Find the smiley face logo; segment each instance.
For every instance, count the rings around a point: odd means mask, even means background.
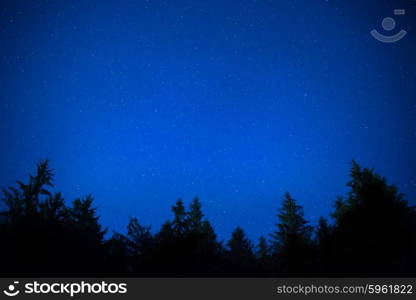
[[[400,30],[397,34],[393,35],[385,35],[380,33],[375,29],[370,32],[373,37],[379,41],[385,43],[394,43],[399,41],[408,33],[404,30]],[[396,22],[393,18],[389,17],[387,17],[383,19],[382,24],[383,29],[387,32],[394,30],[396,27]],[[405,10],[403,9],[395,9],[394,12],[395,15],[405,15]]]
[[[3,291],[5,295],[12,297],[13,297],[19,294],[20,292],[16,287],[19,283],[19,281],[14,281],[12,285],[11,283],[8,287],[8,289]]]

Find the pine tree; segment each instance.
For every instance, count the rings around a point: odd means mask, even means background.
[[[97,208],[93,206],[93,198],[90,194],[84,198],[80,198],[73,200],[72,207],[68,208],[69,220],[67,224],[68,238],[71,242],[72,261],[70,259],[73,268],[73,272],[91,272],[93,269],[96,273],[104,267],[102,262],[105,258],[104,247],[104,236],[108,229],[103,229],[99,221],[99,217],[97,214]]]
[[[272,262],[272,258],[270,254],[270,247],[268,243],[266,238],[264,236],[260,236],[256,249],[256,256],[255,254],[258,264],[258,268],[260,273],[265,274],[271,273],[272,270],[271,266]]]
[[[208,220],[204,220],[204,215],[202,211],[202,206],[199,198],[194,198],[190,205],[189,212],[187,213],[186,224],[188,232],[187,233],[187,240],[189,247],[192,247],[194,251],[193,254],[196,256],[201,256],[214,255],[218,250],[219,246],[217,241],[217,237],[214,230],[212,226]]]
[[[415,209],[408,206],[407,202],[403,200],[403,195],[399,193],[396,187],[387,183],[385,179],[370,169],[360,167],[354,160],[351,166],[348,197],[345,201],[337,200],[333,215],[335,222],[333,235],[335,248],[333,252],[334,258],[332,264],[337,271],[360,274],[370,274],[382,272],[393,272],[398,275],[410,268],[409,261],[416,261],[414,254],[414,246],[416,242],[414,233],[415,223]]]
[[[115,274],[119,275],[121,274],[126,275],[133,270],[131,255],[131,250],[128,246],[130,242],[127,237],[119,233],[114,232],[111,238],[105,242],[106,258],[106,274]]]
[[[52,194],[47,189],[47,187],[53,187],[53,172],[49,167],[49,160],[43,160],[38,163],[36,173],[35,175],[29,175],[29,182],[26,184],[20,181],[17,181],[19,188],[11,187],[7,190],[3,189],[4,198],[2,199],[8,209],[1,213],[8,217],[12,223],[18,222],[19,218],[38,218],[40,206],[45,197],[53,198]]]
[[[139,222],[137,218],[131,217],[127,227],[126,249],[127,249],[130,262],[130,267],[133,272],[138,272],[142,273],[148,270],[149,259],[152,253],[155,249],[155,240],[151,232],[151,226],[142,226]]]
[[[49,222],[53,223],[66,222],[68,215],[68,210],[65,205],[64,200],[60,192],[54,194],[50,193],[43,202],[39,204],[39,213],[41,217]]]
[[[229,248],[231,254],[237,256],[251,256],[253,253],[253,246],[251,242],[246,236],[245,232],[242,228],[237,226],[233,232],[232,233],[231,239],[229,240],[227,244]]]
[[[53,194],[48,188],[53,187],[53,172],[49,167],[49,160],[43,160],[37,166],[35,175],[30,175],[28,183],[17,181],[18,188],[12,187],[4,191],[7,210],[2,213],[7,225],[1,229],[5,235],[9,237],[8,245],[2,251],[3,255],[9,258],[7,262],[2,264],[4,269],[11,268],[16,271],[20,270],[26,274],[33,274],[37,272],[45,274],[71,274],[87,272],[95,272],[103,267],[103,246],[105,230],[102,230],[96,211],[92,206],[93,199],[90,195],[84,199],[76,199],[71,207],[66,206],[63,197],[59,192]]]
[[[255,258],[253,252],[253,246],[251,242],[247,237],[244,231],[241,227],[236,227],[232,234],[231,238],[228,242],[227,245],[229,249],[228,254],[229,259],[231,264],[231,270],[236,273],[249,271],[254,266]]]
[[[321,216],[318,222],[318,226],[316,232],[316,242],[318,258],[319,266],[321,272],[328,272],[331,267],[330,263],[332,254],[332,247],[333,229],[328,223],[326,219]]]
[[[172,212],[174,213],[174,219],[172,223],[173,231],[177,236],[183,236],[187,230],[187,225],[186,218],[187,214],[184,205],[183,201],[180,199],[178,199],[175,204],[172,208]]]
[[[280,271],[291,273],[302,272],[309,267],[310,252],[310,248],[312,244],[311,239],[312,228],[304,218],[303,208],[296,203],[289,193],[286,193],[280,210],[278,214],[279,223],[277,225],[277,230],[271,234],[272,242],[272,253],[276,260],[279,267]]]
[[[159,243],[163,243],[168,242],[174,239],[174,234],[172,222],[168,221],[166,221],[166,222],[162,224],[161,228],[157,234],[156,237]]]
[[[153,237],[151,233],[151,226],[141,226],[137,218],[131,217],[130,216],[130,220],[127,226],[127,236],[129,241],[130,249],[133,255],[142,255],[146,254],[151,250],[153,242]]]
[[[337,221],[338,221],[348,212],[349,208],[349,207],[346,201],[341,197],[337,197],[333,205],[334,211],[331,215],[331,217]]]
[[[186,221],[188,229],[192,232],[201,232],[202,228],[202,223],[204,215],[201,208],[202,206],[200,201],[199,198],[194,198],[190,205],[190,208],[188,213],[187,214],[187,221]]]
[[[211,224],[208,220],[204,220],[206,221],[203,221],[201,227],[202,235],[204,239],[206,245],[209,245],[213,247],[217,247],[217,236],[214,229]]]
[[[259,241],[257,246],[256,257],[261,261],[268,259],[270,252],[269,246],[265,237],[264,236],[260,236]]]
[[[84,198],[78,198],[74,200],[70,209],[70,215],[72,226],[84,234],[89,236],[96,241],[101,243],[107,230],[102,228],[99,222],[99,216],[96,215],[97,208],[92,206],[93,200],[92,195],[88,195]]]
[[[295,199],[288,193],[286,193],[283,201],[282,206],[278,215],[279,222],[277,225],[278,229],[271,234],[272,240],[272,244],[274,253],[277,253],[281,251],[285,248],[290,246],[290,243],[294,240],[308,242],[310,239],[312,231],[312,227],[307,225],[308,223],[304,218],[303,208],[297,204]]]
[[[321,217],[320,217],[318,222],[318,226],[316,232],[316,240],[318,245],[322,245],[326,243],[330,237],[331,235],[331,228],[328,223],[328,222],[325,218]]]

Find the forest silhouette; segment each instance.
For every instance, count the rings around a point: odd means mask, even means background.
[[[157,232],[152,232],[151,227],[142,225],[137,218],[131,217],[127,226],[126,234],[114,233],[108,238],[107,231],[101,224],[91,195],[66,204],[60,192],[52,193],[54,175],[46,159],[37,164],[36,174],[30,176],[26,183],[17,180],[17,186],[3,189],[5,208],[0,214],[0,255],[2,276],[97,276],[172,277],[217,277],[360,276],[416,276],[416,209],[407,202],[394,185],[388,184],[385,179],[370,169],[361,167],[353,160],[350,172],[349,191],[345,197],[336,199],[330,221],[322,217],[315,228],[305,219],[303,209],[289,193],[284,195],[281,205],[276,206],[276,226],[273,232],[261,237],[255,245],[247,236],[243,228],[237,226],[227,242],[219,240],[210,222],[205,218],[200,200],[195,197],[187,208],[180,198],[171,208],[172,218],[164,223]]]

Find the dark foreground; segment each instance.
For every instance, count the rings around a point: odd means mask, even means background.
[[[187,209],[180,199],[172,208],[173,217],[155,233],[151,232],[150,227],[142,226],[136,218],[131,218],[128,224],[126,236],[115,232],[109,240],[105,238],[106,231],[100,224],[91,196],[73,201],[70,206],[65,203],[60,193],[51,193],[53,174],[48,165],[48,161],[42,161],[27,183],[17,182],[17,187],[11,187],[4,191],[3,200],[7,207],[0,215],[0,271],[2,276],[35,276],[39,277],[64,276],[173,277],[324,277],[332,276],[351,277],[357,276],[390,277],[408,277],[416,275],[416,211],[393,186],[386,183],[385,179],[368,169],[362,168],[353,162],[350,174],[350,191],[346,197],[335,201],[331,222],[321,218],[317,228],[310,226],[303,216],[303,210],[289,194],[285,195],[277,216],[276,230],[265,237],[261,237],[255,246],[247,237],[243,229],[237,226],[230,240],[224,243],[219,241],[212,226],[204,217],[199,199],[194,199]]]

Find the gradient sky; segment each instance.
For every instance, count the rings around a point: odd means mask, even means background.
[[[68,201],[89,193],[94,195],[103,224],[114,230],[124,231],[129,215],[138,217],[139,221],[156,229],[171,215],[170,207],[179,196],[188,203],[195,196],[200,196],[205,211],[221,238],[227,238],[234,226],[241,225],[253,239],[272,230],[283,193],[289,191],[304,206],[306,217],[314,223],[320,215],[329,216],[335,196],[345,194],[351,158],[363,165],[374,168],[407,195],[408,200],[415,204],[416,187],[416,1],[341,0],[151,1],[104,0],[88,1],[1,0],[0,7],[0,133],[1,140],[0,185],[4,187],[26,178],[40,158],[49,158],[55,173],[56,190],[61,190]],[[393,34],[404,28],[409,33],[402,41],[392,44],[379,43],[368,33],[374,28],[385,34],[381,26],[383,17],[394,17],[398,25]],[[406,16],[393,16],[395,8],[406,8]]]

